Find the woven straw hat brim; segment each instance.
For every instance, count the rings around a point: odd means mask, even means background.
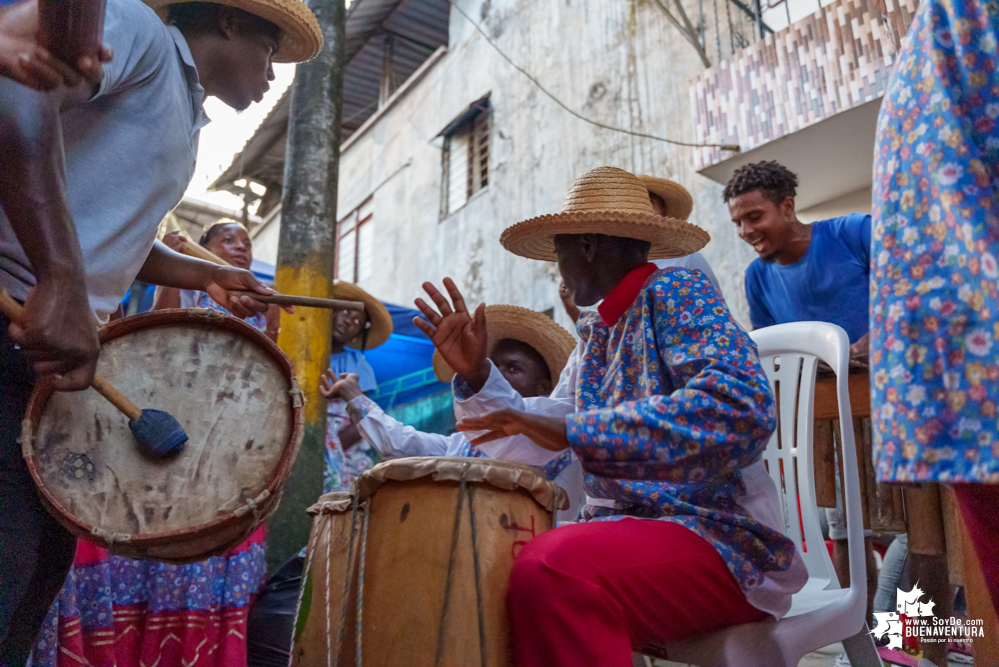
[[[491,356],[495,342],[506,339],[514,339],[529,345],[540,354],[548,366],[553,387],[557,384],[559,377],[576,345],[576,341],[568,331],[545,314],[521,307],[509,305],[492,305],[486,307],[486,321],[488,340],[487,354]],[[436,349],[433,358],[433,367],[438,380],[442,382],[450,382],[455,373]]]
[[[501,244],[512,253],[528,258],[545,261],[557,261],[553,237],[562,234],[598,234],[643,240],[651,242],[649,259],[666,259],[686,256],[703,248],[711,238],[705,230],[683,220],[658,216],[653,214],[632,213],[610,210],[603,211],[574,212],[544,215],[523,221],[505,229],[500,238]]]
[[[363,302],[370,322],[368,332],[367,343],[365,349],[369,350],[378,347],[386,342],[393,330],[393,325],[391,317],[387,309],[382,302],[354,284],[342,281],[335,281],[332,298],[337,299]],[[362,349],[363,333],[345,345],[354,349]]]
[[[279,63],[296,63],[311,60],[322,50],[324,41],[322,32],[317,19],[312,11],[300,0],[209,0],[212,2],[241,9],[273,23],[281,29],[282,37],[273,61]],[[166,20],[169,5],[196,0],[146,0],[147,4],[157,12],[161,19]]]
[[[673,181],[646,175],[639,176],[650,192],[656,194],[666,202],[666,212],[669,217],[684,220],[688,219],[693,207],[693,199],[688,190],[681,185]]]

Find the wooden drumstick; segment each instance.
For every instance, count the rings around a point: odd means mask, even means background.
[[[91,386],[123,414],[129,419],[129,427],[139,446],[140,451],[154,458],[164,458],[181,452],[188,438],[183,428],[169,413],[160,410],[139,408],[101,375],[95,374]],[[24,308],[0,287],[0,310],[10,321],[18,321]]]
[[[366,308],[363,302],[291,295],[277,293],[268,295],[250,291],[232,290],[228,292],[230,297],[248,296],[262,302],[284,306],[286,305],[332,309],[337,310],[353,310],[362,311]]]

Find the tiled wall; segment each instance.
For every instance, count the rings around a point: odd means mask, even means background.
[[[810,16],[753,44],[695,78],[690,89],[697,140],[704,143],[737,144],[745,151],[883,95],[895,56],[918,4],[918,0],[838,0]],[[695,169],[707,168],[732,154],[716,148],[701,148],[695,154]]]

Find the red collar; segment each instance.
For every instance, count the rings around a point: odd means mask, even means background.
[[[625,276],[597,308],[603,322],[607,326],[613,326],[630,307],[651,274],[657,270],[657,266],[650,262],[634,269]]]

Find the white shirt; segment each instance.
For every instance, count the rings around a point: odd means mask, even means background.
[[[651,261],[660,269],[669,267],[690,268],[697,269],[704,273],[721,296],[721,288],[715,275],[709,264],[699,252],[695,252],[691,254],[680,258],[653,260]]]
[[[414,456],[464,456],[470,443],[464,433],[458,432],[448,436],[420,431],[389,416],[369,400],[364,404],[372,407],[358,424],[361,436],[385,458],[400,458]],[[580,462],[573,456],[572,461],[553,481],[565,490],[569,497],[570,505],[567,510],[559,510],[557,517],[559,521],[572,521],[577,518],[584,502],[583,473]],[[517,458],[490,456],[486,458],[499,458],[529,463]],[[549,461],[559,454],[554,452]],[[479,448],[485,453],[484,446]]]

